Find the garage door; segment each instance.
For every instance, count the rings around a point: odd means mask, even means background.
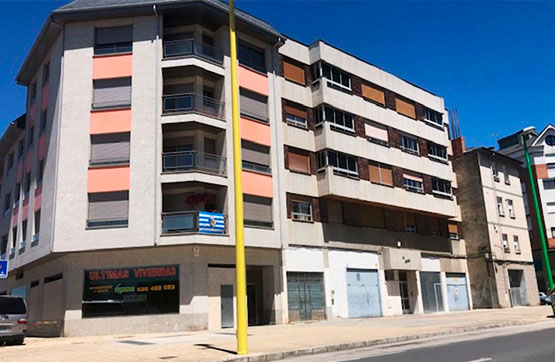
[[[347,274],[346,278],[347,284],[347,291],[349,314],[349,318],[366,317],[375,317],[381,315],[380,295],[378,281],[378,274],[376,270],[351,269],[347,269]]]
[[[325,319],[323,281],[323,273],[309,273],[287,272],[287,279],[288,297],[289,321],[304,320],[318,320]]]
[[[449,310],[454,311],[469,310],[469,301],[466,282],[466,275],[463,273],[447,273],[446,276],[447,292],[448,296]]]

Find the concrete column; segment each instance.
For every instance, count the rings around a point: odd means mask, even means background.
[[[417,294],[417,303],[414,312],[414,314],[420,314],[424,313],[421,285],[420,280],[420,273],[419,271],[415,271],[416,288]]]
[[[442,296],[443,309],[445,312],[449,312],[450,308],[448,304],[447,286],[446,283],[446,273],[442,271],[441,273],[440,271],[440,280],[441,284]]]

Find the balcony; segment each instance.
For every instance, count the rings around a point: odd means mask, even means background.
[[[223,51],[205,43],[195,41],[192,39],[182,39],[184,40],[164,41],[164,58],[190,56],[197,56],[223,65]]]
[[[226,160],[224,157],[196,151],[183,151],[181,152],[167,152],[163,153],[163,162],[162,166],[164,172],[175,172],[192,171],[194,170],[219,175],[226,175]]]
[[[224,214],[202,211],[185,211],[181,212],[167,212],[162,214],[162,234],[181,233],[195,233],[219,235],[224,235],[226,231],[226,223]]]
[[[184,93],[180,94],[163,95],[163,113],[165,114],[182,113],[195,112],[215,117],[220,119],[224,119],[224,111],[225,103],[212,98],[198,94],[190,93]]]

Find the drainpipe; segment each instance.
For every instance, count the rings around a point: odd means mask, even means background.
[[[158,163],[159,159],[158,144],[159,130],[160,124],[159,109],[158,105],[160,100],[159,93],[159,72],[161,71],[160,66],[159,46],[160,36],[160,16],[157,10],[155,3],[153,6],[153,14],[157,17],[156,28],[156,44],[155,48],[156,58],[155,81],[155,96],[154,111],[155,115],[154,128],[154,147],[155,151],[154,164],[154,208],[153,206],[154,214],[153,241],[154,246],[158,246],[158,227],[161,221],[161,215],[158,211],[158,194],[159,176]],[[160,193],[161,191],[161,182],[160,184]]]

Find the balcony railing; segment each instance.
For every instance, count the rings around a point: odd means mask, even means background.
[[[181,233],[188,233],[186,232],[196,233],[222,235],[225,234],[226,224],[224,215],[220,213],[214,213],[202,211],[185,211],[181,212],[167,212],[162,214],[162,234]]]
[[[164,42],[164,57],[175,57],[191,55],[196,55],[221,64],[223,63],[223,52],[220,50],[210,45],[201,42],[197,42],[191,39],[183,39],[185,40],[168,41]]]
[[[179,152],[167,152],[163,153],[163,171],[183,171],[196,170],[219,175],[225,175],[226,171],[226,159],[223,157],[196,151],[183,151]]]
[[[212,98],[192,93],[183,93],[185,94],[167,95],[163,95],[163,113],[167,114],[170,113],[198,112],[207,114],[222,119],[224,114],[224,103]]]

